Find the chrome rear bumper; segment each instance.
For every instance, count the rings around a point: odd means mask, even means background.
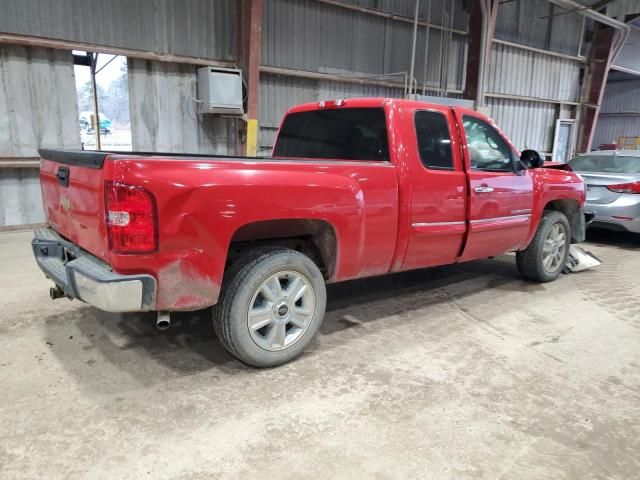
[[[107,264],[65,239],[49,228],[36,229],[32,244],[33,252],[38,265],[48,278],[52,280],[68,297],[78,299],[104,311],[115,312],[142,311],[154,310],[156,293],[156,280],[150,275],[121,275],[113,272]]]

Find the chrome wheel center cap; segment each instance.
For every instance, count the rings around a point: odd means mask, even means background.
[[[278,306],[276,311],[277,315],[281,318],[283,318],[288,314],[289,310],[289,308],[287,304],[283,303]]]

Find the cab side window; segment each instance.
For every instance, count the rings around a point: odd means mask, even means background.
[[[465,132],[471,169],[498,171],[513,171],[514,154],[510,146],[502,137],[493,126],[483,120],[475,117],[463,115],[463,125]]]
[[[444,115],[440,112],[428,111],[417,111],[414,118],[420,158],[424,166],[429,169],[448,170],[454,170],[453,164],[450,135],[447,121]]]

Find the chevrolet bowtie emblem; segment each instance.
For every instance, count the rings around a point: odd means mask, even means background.
[[[63,196],[60,201],[60,204],[63,211],[68,212],[69,212],[71,208],[71,204],[69,199],[65,196]]]

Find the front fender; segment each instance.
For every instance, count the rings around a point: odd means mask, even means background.
[[[557,210],[565,213],[572,227],[572,240],[576,242],[583,241],[586,224],[583,209],[586,197],[586,187],[581,177],[573,172],[561,169],[540,168],[531,170],[534,199],[531,227],[527,240],[526,246],[532,241],[545,210]]]

